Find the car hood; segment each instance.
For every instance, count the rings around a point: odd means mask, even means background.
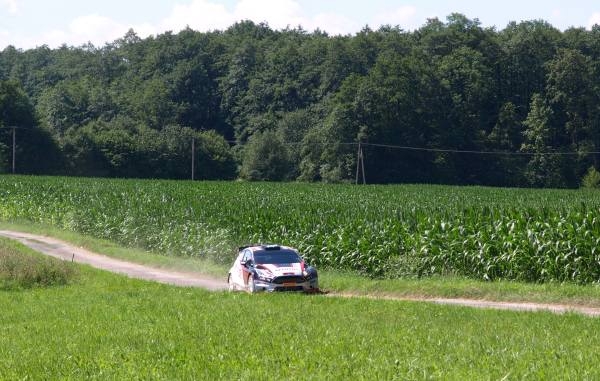
[[[258,264],[255,269],[261,272],[266,273],[265,275],[269,275],[274,277],[294,275],[302,275],[303,271],[301,263],[292,263],[288,264]]]

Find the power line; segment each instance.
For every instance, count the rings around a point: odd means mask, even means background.
[[[0,129],[9,129],[28,130],[36,130],[36,128],[23,127],[13,126],[0,126]]]
[[[435,148],[408,146],[394,145],[390,144],[357,142],[322,142],[321,145],[330,145],[353,146],[374,147],[414,151],[445,153],[456,153],[490,155],[515,156],[553,155],[557,156],[596,155],[600,155],[600,151],[555,151],[533,152],[511,151],[495,151],[473,150],[464,150],[448,148]],[[36,127],[0,126],[0,129],[36,130]],[[248,142],[241,142],[234,140],[225,140],[226,143],[241,146],[245,146]],[[303,145],[308,143],[301,142],[282,142],[286,145],[293,146]],[[316,145],[314,142],[307,145],[312,146]]]
[[[547,155],[560,155],[564,156],[573,155],[581,155],[600,154],[600,151],[558,151],[532,152],[510,151],[487,151],[469,150],[447,149],[433,148],[417,147],[370,143],[362,143],[363,146],[369,146],[386,148],[429,152],[452,153],[465,153],[472,154],[495,155],[507,155],[524,156]]]
[[[489,155],[512,156],[534,156],[538,155],[555,156],[570,156],[600,154],[600,151],[552,151],[534,152],[512,151],[495,151],[473,150],[465,150],[446,148],[434,148],[394,145],[388,144],[357,142],[336,142],[332,143],[326,142],[321,142],[320,145],[331,145],[354,146],[385,148],[401,150],[444,153],[472,154]],[[313,143],[293,142],[283,142],[284,145],[295,146],[305,144],[309,146],[314,146],[318,144]],[[237,141],[227,140],[226,143],[233,144],[240,146],[244,146],[248,143],[241,143]]]

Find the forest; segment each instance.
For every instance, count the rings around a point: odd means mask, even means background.
[[[543,20],[512,22],[502,29],[483,27],[478,20],[451,13],[444,21],[434,18],[413,32],[392,26],[366,27],[354,35],[332,36],[318,30],[309,32],[299,27],[277,30],[245,20],[222,31],[200,32],[189,29],[141,38],[133,31],[106,45],[63,46],[53,49],[43,46],[23,51],[10,45],[0,52],[0,173],[10,173],[15,138],[16,173],[78,176],[188,179],[193,175],[195,179],[240,179],[264,181],[354,182],[360,146],[367,183],[428,183],[531,187],[578,188],[584,176],[600,166],[600,26],[559,30]]]

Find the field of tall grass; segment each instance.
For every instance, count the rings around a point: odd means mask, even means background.
[[[127,180],[2,176],[0,180],[0,220],[40,223],[151,250],[166,255],[201,257],[219,263],[229,263],[237,245],[258,242],[276,242],[298,247],[308,260],[319,267],[352,270],[373,277],[421,277],[431,275],[455,275],[487,280],[504,279],[534,282],[571,282],[586,284],[600,282],[600,192],[575,190],[540,190],[416,185],[360,186],[347,185]]]

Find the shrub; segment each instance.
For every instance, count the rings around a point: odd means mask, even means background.
[[[600,174],[592,165],[588,170],[587,172],[582,179],[582,186],[583,188],[587,188],[596,189],[600,187]]]

